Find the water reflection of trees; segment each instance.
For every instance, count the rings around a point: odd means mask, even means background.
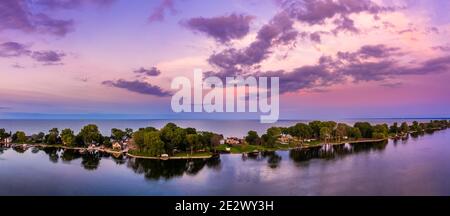
[[[270,151],[262,151],[264,152],[259,152],[242,154],[242,159],[243,161],[250,160],[260,161],[267,160],[268,166],[271,168],[275,168],[279,167],[280,161],[281,163],[282,158],[281,156],[276,153],[278,152]]]
[[[379,151],[383,151],[386,147],[389,141],[384,141],[382,142],[377,142],[357,143],[351,144],[331,145],[327,145],[319,147],[308,148],[300,149],[295,149],[290,151],[289,156],[294,162],[302,162],[307,161],[313,159],[324,159],[328,160],[346,156],[351,154],[368,152]]]
[[[213,168],[220,168],[220,158],[203,159],[185,160],[152,160],[136,158],[130,158],[127,162],[127,167],[131,168],[135,173],[144,175],[146,179],[153,180],[165,179],[165,180],[181,176],[184,174],[191,175],[195,175],[206,166]]]

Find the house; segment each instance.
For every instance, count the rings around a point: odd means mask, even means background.
[[[238,145],[243,143],[243,140],[236,137],[229,137],[226,139],[226,143],[230,145]]]
[[[0,143],[7,144],[12,142],[12,138],[11,137],[7,137],[7,138],[0,140]]]
[[[316,139],[304,139],[304,142],[309,142],[316,141]]]
[[[225,144],[225,140],[223,139],[220,140],[220,145],[221,145]]]
[[[114,142],[112,145],[112,149],[115,150],[121,150],[122,148],[121,144],[118,142]]]

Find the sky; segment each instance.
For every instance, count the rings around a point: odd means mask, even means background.
[[[233,76],[275,76],[280,78],[280,119],[320,119],[404,117],[450,117],[449,100],[450,84],[450,1],[442,0],[210,0],[1,0],[0,5],[0,118],[117,118],[182,119],[186,118],[225,119],[233,118],[240,119],[255,118],[260,115],[245,113],[173,113],[170,103],[174,91],[170,85],[173,78],[180,76],[192,77],[194,69],[202,69],[206,74],[220,77]]]

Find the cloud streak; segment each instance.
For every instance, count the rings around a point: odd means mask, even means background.
[[[54,18],[41,11],[49,11],[59,9],[72,9],[77,8],[85,4],[104,5],[108,5],[114,2],[116,0],[67,0],[63,1],[57,0],[36,0],[32,1],[26,0],[2,0],[0,3],[0,31],[7,30],[18,30],[27,33],[34,32],[53,35],[63,37],[74,30],[74,21],[70,19],[60,19]],[[41,8],[45,10],[38,10]]]
[[[226,43],[234,39],[241,39],[249,33],[250,28],[250,24],[254,17],[248,15],[238,14],[232,14],[227,16],[221,16],[210,18],[198,17],[194,18],[181,22],[182,25],[195,32],[199,32],[213,38],[217,41],[221,43]]]
[[[0,57],[8,58],[17,57],[21,57],[23,56],[30,57],[38,62],[45,63],[45,65],[61,64],[62,60],[66,55],[66,54],[61,52],[49,50],[41,51],[33,51],[29,49],[29,47],[23,44],[15,42],[6,42],[1,44],[0,45]]]
[[[177,12],[174,6],[174,1],[176,0],[162,0],[160,4],[155,8],[152,11],[148,19],[150,23],[156,22],[160,22],[164,20],[165,19],[166,11],[170,11],[173,15],[174,14]]]
[[[118,79],[120,80],[112,81],[106,81],[102,82],[103,85],[111,87],[114,87],[127,90],[133,92],[146,95],[151,95],[159,97],[165,97],[170,96],[173,94],[171,92],[163,90],[161,87],[137,80],[129,81],[122,79]]]
[[[149,69],[147,69],[143,67],[140,68],[136,70],[134,70],[134,74],[135,73],[139,75],[154,76],[158,76],[162,73],[161,72],[158,68],[154,67],[152,67]]]

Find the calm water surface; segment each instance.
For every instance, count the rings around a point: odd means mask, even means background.
[[[246,157],[240,154],[221,155],[219,159],[197,160],[172,160],[166,161],[119,158],[106,154],[94,153],[81,154],[75,151],[51,148],[47,149],[31,148],[25,151],[21,149],[5,148],[0,149],[0,195],[446,195],[450,195],[450,130],[444,130],[396,142],[349,144],[304,150],[281,151]]]

